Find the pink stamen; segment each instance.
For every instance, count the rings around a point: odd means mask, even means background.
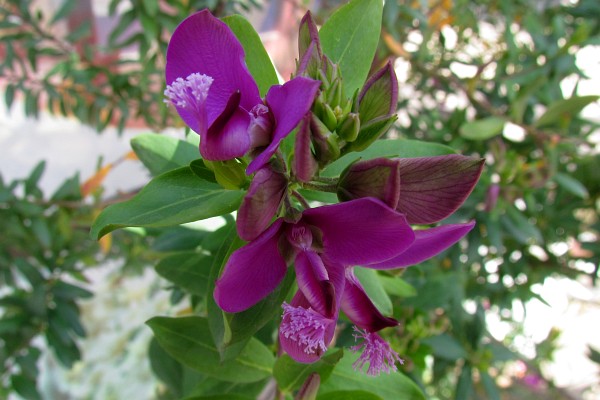
[[[284,302],[282,306],[284,310],[283,317],[280,329],[281,334],[286,338],[294,341],[304,347],[304,352],[308,354],[319,354],[323,353],[327,350],[327,346],[325,342],[325,335],[327,326],[335,322],[318,313],[311,308],[307,309],[300,307],[294,307]]]
[[[360,329],[354,326],[355,335],[354,333],[355,340],[363,339],[363,342],[349,349],[355,353],[362,349],[362,354],[353,364],[354,370],[362,370],[365,363],[369,362],[369,366],[366,373],[371,376],[377,376],[383,371],[389,374],[392,371],[397,371],[396,362],[404,365],[404,362],[395,351],[391,348],[389,344],[376,333]]]

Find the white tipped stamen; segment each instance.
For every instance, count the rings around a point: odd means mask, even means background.
[[[206,99],[209,90],[214,80],[210,76],[198,73],[192,73],[184,79],[180,77],[167,86],[164,92],[164,96],[168,98],[163,101],[192,112],[199,112],[199,111]]]
[[[284,319],[281,324],[280,331],[286,338],[296,342],[303,347],[306,354],[317,354],[326,352],[327,348],[325,341],[325,332],[328,324],[333,322],[310,308],[295,307],[283,302],[284,313],[283,314]]]
[[[403,364],[404,362],[395,351],[391,348],[389,344],[376,333],[365,330],[361,330],[354,326],[355,335],[354,333],[355,340],[363,339],[363,342],[349,349],[354,352],[362,351],[360,356],[353,364],[354,370],[361,370],[368,361],[369,365],[366,373],[371,376],[377,376],[383,371],[389,374],[392,371],[397,371],[396,362]]]

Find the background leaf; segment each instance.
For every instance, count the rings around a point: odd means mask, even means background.
[[[232,15],[222,18],[223,22],[227,24],[241,43],[245,53],[245,60],[249,70],[257,83],[261,96],[264,97],[271,86],[279,83],[275,70],[259,36],[249,22],[243,17],[239,15]]]
[[[562,118],[566,118],[570,119],[581,111],[584,107],[593,102],[598,100],[600,96],[575,96],[570,98],[558,100],[551,104],[543,115],[535,122],[535,126],[540,127],[551,125],[557,122]]]
[[[489,117],[465,123],[460,128],[460,136],[466,139],[474,140],[478,140],[480,141],[489,139],[501,133],[503,129],[505,122],[504,118],[494,117]]]
[[[383,8],[382,0],[358,0],[350,2],[337,10],[327,21],[319,32],[321,42],[324,53],[335,63],[339,64],[344,82],[345,95],[351,97],[364,83],[369,72],[379,39]]]

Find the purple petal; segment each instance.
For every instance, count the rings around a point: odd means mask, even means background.
[[[369,268],[380,269],[387,269],[405,267],[417,264],[437,255],[456,243],[470,231],[476,223],[473,221],[465,224],[453,224],[445,225],[429,229],[415,231],[415,241],[406,251],[398,256],[382,262],[365,266]]]
[[[274,172],[270,167],[264,167],[257,171],[253,178],[247,193],[239,209],[236,222],[238,235],[247,242],[253,240],[266,229],[277,212],[283,198],[287,186],[287,181],[284,175]]]
[[[353,324],[370,332],[375,332],[385,328],[398,325],[398,321],[393,318],[383,316],[375,306],[354,274],[352,268],[346,268],[346,282],[342,298],[341,307],[342,311],[346,314]]]
[[[214,122],[207,132],[200,131],[200,152],[202,157],[210,161],[223,161],[244,156],[250,147],[250,136],[248,132],[248,128],[251,119],[249,114],[244,110],[238,107],[240,96],[240,92],[234,92],[230,98],[224,110]]]
[[[241,92],[241,107],[248,111],[255,105],[261,102],[258,89],[244,62],[244,52],[242,46],[227,25],[211,15],[208,9],[189,16],[176,28],[170,41],[167,52],[166,75],[167,85],[171,83],[180,77],[184,79],[192,73],[199,73],[207,75],[214,79],[209,91],[206,101],[206,108],[208,120],[208,127],[223,112],[231,95],[238,90]],[[197,120],[191,113],[178,108],[179,113],[184,121],[195,131],[199,133]]]
[[[250,164],[247,169],[247,173],[251,174],[268,162],[271,157],[276,151],[280,143],[298,124],[304,115],[309,111],[321,82],[303,77],[297,77],[281,86],[274,86],[269,89],[266,98],[266,102],[274,118],[274,130],[271,142]]]
[[[333,317],[336,308],[335,295],[335,288],[329,278],[326,268],[318,254],[312,251],[300,251],[295,258],[295,267],[298,286],[308,301],[312,308],[321,314],[327,317]]]
[[[455,155],[447,155],[445,156],[400,159],[400,176],[401,182],[399,203],[396,209],[405,214],[409,223],[414,224],[428,224],[437,222],[449,216],[464,202],[475,186],[483,169],[484,159]]]
[[[403,215],[393,210],[377,199],[371,198],[362,198],[347,202],[305,210],[302,217],[303,221],[320,229],[323,235],[324,252],[328,258],[343,265],[361,265],[381,262],[396,256],[408,248],[414,242],[414,234]]]
[[[302,363],[312,363],[318,361],[329,345],[334,336],[337,318],[337,314],[332,318],[327,318],[311,308],[310,304],[301,291],[298,291],[292,300],[290,305],[284,304],[284,312],[279,332],[279,339],[282,349],[287,353],[296,361]]]
[[[318,169],[318,165],[311,151],[310,124],[311,115],[307,113],[303,119],[295,139],[294,157],[292,167],[295,175],[300,182],[308,182],[314,175]]]
[[[279,219],[272,224],[266,231],[255,240],[234,252],[230,257],[225,266],[221,277],[217,280],[214,292],[214,298],[219,307],[228,312],[239,312],[249,308],[257,303],[275,289],[286,274],[286,263],[278,249],[278,244],[280,236],[280,230],[283,220]]]

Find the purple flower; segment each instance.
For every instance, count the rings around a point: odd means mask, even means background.
[[[214,298],[218,305],[226,312],[239,312],[253,306],[275,289],[284,277],[288,263],[293,261],[299,289],[290,304],[284,304],[284,312],[279,335],[282,348],[298,362],[310,363],[319,359],[332,340],[340,308],[364,334],[362,365],[369,359],[371,372],[389,371],[393,369],[393,360],[399,360],[398,356],[388,347],[381,344],[382,339],[374,333],[384,328],[397,325],[397,321],[382,315],[373,304],[354,275],[352,266],[358,265],[370,268],[384,269],[411,265],[434,256],[458,241],[473,227],[473,223],[451,225],[414,232],[403,215],[374,198],[363,198],[341,203],[304,210],[294,223],[279,219],[253,240],[233,253],[226,264],[222,275],[216,283]]]
[[[244,61],[245,54],[240,43],[227,25],[212,16],[207,9],[185,19],[176,29],[171,39],[167,52],[166,79],[168,84],[165,94],[169,102],[173,104],[184,122],[201,137],[200,152],[203,158],[213,161],[222,161],[244,156],[253,148],[254,159],[247,168],[247,173],[251,174],[267,163],[277,149],[279,144],[295,127],[310,108],[321,82],[304,77],[298,77],[282,85],[271,86],[263,103],[256,83],[250,74]]]

